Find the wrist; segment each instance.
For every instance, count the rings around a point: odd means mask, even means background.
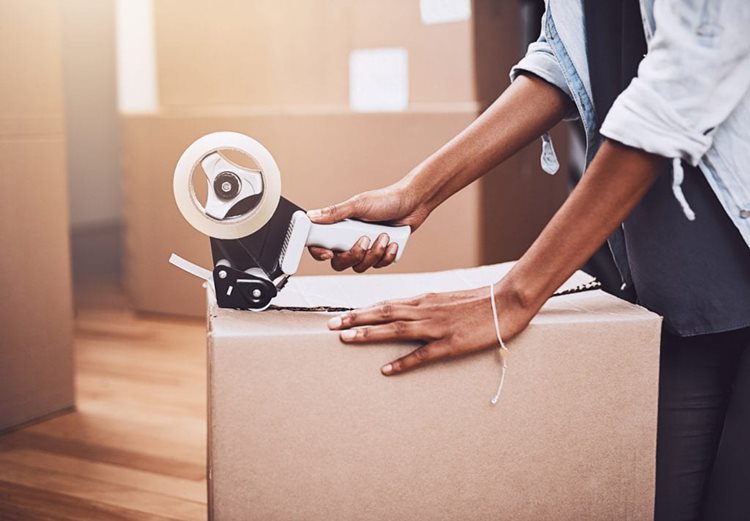
[[[506,307],[515,310],[523,315],[533,316],[540,309],[544,302],[530,286],[522,283],[523,282],[511,272],[495,284],[495,297],[498,302],[502,301]]]
[[[415,207],[421,207],[429,214],[447,198],[443,193],[446,182],[451,178],[453,174],[451,168],[443,161],[431,156],[415,167],[403,179],[405,189],[414,197]]]
[[[434,185],[435,177],[428,166],[423,162],[410,171],[408,174],[397,183],[397,188],[399,192],[399,197],[414,211],[421,208],[429,213],[436,207],[433,203],[436,188]]]

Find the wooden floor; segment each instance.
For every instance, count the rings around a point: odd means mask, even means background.
[[[115,292],[88,291],[79,300],[75,330],[77,378],[77,410],[5,435],[0,436],[0,520],[155,520],[170,519],[189,520],[206,519],[206,411],[205,322],[137,316],[127,311]]]

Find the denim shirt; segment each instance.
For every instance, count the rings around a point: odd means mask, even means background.
[[[640,0],[644,31],[648,44],[648,52],[640,64],[637,76],[616,100],[600,128],[596,124],[587,62],[582,2],[572,0],[547,0],[540,38],[530,45],[525,57],[511,71],[511,80],[526,70],[558,87],[573,100],[576,110],[567,117],[580,118],[587,137],[586,160],[588,164],[597,152],[603,136],[642,150],[674,159],[673,193],[688,219],[696,217],[681,190],[683,175],[681,160],[698,167],[750,249],[750,35],[750,0]],[[625,283],[631,281],[621,230],[610,239],[610,246]],[[542,167],[547,173],[554,174],[559,167],[549,136],[544,135],[542,151]]]

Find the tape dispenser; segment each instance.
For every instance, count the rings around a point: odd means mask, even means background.
[[[307,246],[320,246],[336,251],[347,251],[363,236],[369,237],[372,244],[381,233],[387,233],[391,241],[398,243],[397,261],[402,255],[411,231],[408,226],[389,226],[348,219],[334,224],[313,224],[302,208],[281,196],[281,178],[279,168],[269,151],[259,142],[243,134],[232,132],[216,132],[199,138],[184,151],[176,166],[173,182],[174,197],[178,208],[187,222],[210,239],[214,270],[209,271],[173,254],[169,262],[213,284],[219,307],[260,311],[267,308],[296,270]]]

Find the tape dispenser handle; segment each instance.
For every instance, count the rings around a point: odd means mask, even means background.
[[[346,251],[351,249],[361,237],[369,237],[371,246],[378,238],[383,233],[388,234],[390,243],[398,243],[398,248],[395,262],[401,258],[412,230],[409,226],[391,226],[366,222],[350,219],[346,219],[337,223],[331,224],[322,224],[312,223],[307,241],[307,246],[319,246],[335,251]]]

